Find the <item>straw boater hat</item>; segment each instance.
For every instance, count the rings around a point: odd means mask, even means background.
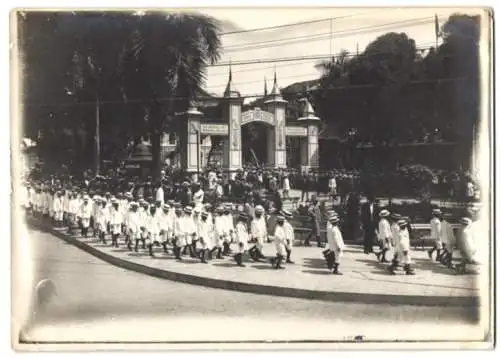
[[[469,225],[473,222],[472,221],[471,219],[466,217],[461,217],[463,218],[459,219],[459,222],[464,225]]]
[[[180,203],[175,203],[174,205],[176,213],[177,212],[182,212],[182,207]]]
[[[170,205],[168,203],[165,203],[165,205],[164,203],[162,207],[165,211],[166,210],[170,209]]]
[[[255,208],[255,213],[263,213],[264,211],[264,210],[263,206],[259,205],[258,204]]]
[[[195,206],[193,210],[194,212],[195,213],[199,213],[197,214],[201,213],[202,210],[201,209],[199,206]]]
[[[386,217],[390,215],[390,212],[388,210],[384,209],[380,211],[379,216],[382,217]]]
[[[442,211],[438,208],[436,208],[432,210],[432,214],[435,215],[441,215],[442,213]]]
[[[216,209],[216,213],[222,214],[224,210],[225,209],[221,206],[218,206]]]
[[[238,216],[238,219],[243,220],[248,220],[248,215],[244,212],[240,212]]]
[[[202,211],[201,214],[202,217],[207,218],[208,216],[208,212],[206,211]]]
[[[338,215],[333,215],[329,217],[329,219],[330,223],[334,224],[339,222],[339,218]]]
[[[193,209],[189,206],[187,206],[184,208],[184,212],[188,214],[191,214],[192,210]]]
[[[138,203],[134,201],[133,200],[130,204],[130,207],[133,208],[135,207],[136,209],[138,207]]]
[[[283,210],[282,213],[283,216],[288,219],[292,218],[293,216],[291,212],[287,210]]]
[[[408,222],[407,221],[407,220],[403,218],[399,220],[398,219],[397,224],[401,227],[402,227],[406,226]]]
[[[277,221],[284,221],[285,219],[285,218],[281,213],[277,215],[276,218]]]
[[[398,221],[398,220],[402,219],[402,216],[399,214],[394,212],[390,214],[391,219]]]

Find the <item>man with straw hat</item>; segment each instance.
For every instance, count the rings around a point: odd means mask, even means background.
[[[294,236],[294,229],[290,222],[293,216],[291,212],[286,210],[283,210],[283,215],[285,218],[284,224],[283,224],[285,231],[286,238],[285,241],[286,259],[286,263],[292,264],[294,263],[291,259],[291,257],[292,249],[295,237]]]
[[[200,247],[200,259],[202,263],[208,263],[207,260],[209,253],[212,249],[213,243],[213,236],[214,232],[213,227],[213,223],[208,220],[208,213],[205,209],[201,213],[201,219],[198,224],[198,235]]]
[[[214,221],[214,241],[215,245],[212,250],[212,254],[217,252],[216,259],[222,259],[222,250],[224,246],[225,236],[227,235],[226,230],[225,219],[223,215],[224,209],[222,205],[220,205],[215,209],[216,215]]]
[[[327,261],[327,265],[332,274],[341,275],[343,274],[338,270],[340,264],[340,260],[344,247],[344,243],[343,238],[341,232],[338,227],[339,222],[339,218],[337,214],[332,214],[328,220],[330,224],[327,229],[328,252],[326,255]]]
[[[442,240],[442,232],[441,217],[442,213],[440,209],[438,208],[432,210],[432,219],[430,220],[431,232],[431,238],[434,242],[433,248],[428,251],[428,255],[430,259],[432,259],[432,255],[435,250],[436,252],[436,261],[440,261],[439,260],[441,256],[442,244],[441,238]]]
[[[408,222],[407,218],[401,218],[397,223],[399,227],[398,240],[399,241],[397,247],[398,257],[400,260],[404,270],[407,275],[414,275],[415,273],[411,266],[410,241],[409,233],[407,229]],[[398,266],[398,262],[394,260],[392,264],[389,268],[390,274],[395,275],[396,273],[395,271]]]
[[[381,251],[376,254],[377,260],[382,263],[388,262],[386,258],[386,253],[390,248],[390,243],[392,234],[389,221],[388,220],[390,213],[387,209],[382,209],[379,214],[380,218],[378,226],[377,234],[379,241],[381,245]]]
[[[238,266],[244,267],[243,260],[243,256],[247,249],[249,238],[247,227],[248,217],[246,213],[240,212],[238,216],[238,221],[235,228],[235,233],[237,248],[234,258]]]
[[[251,223],[251,239],[255,244],[249,251],[250,257],[255,261],[265,258],[262,252],[264,242],[267,240],[267,227],[265,219],[263,215],[264,213],[264,208],[260,205],[255,206],[255,216]]]
[[[458,274],[462,274],[466,273],[467,264],[471,264],[475,265],[479,264],[477,253],[478,253],[477,248],[475,241],[474,234],[472,226],[473,222],[470,218],[464,217],[459,220],[460,226],[458,238],[457,242],[458,252],[457,258],[460,259],[460,263],[455,266],[456,271]]]
[[[274,234],[274,242],[276,250],[276,257],[272,258],[271,261],[272,266],[276,269],[283,269],[284,267],[280,266],[284,258],[285,250],[286,233],[284,227],[285,217],[280,213],[276,218],[276,226]]]

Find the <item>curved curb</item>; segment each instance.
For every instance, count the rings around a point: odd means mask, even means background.
[[[34,220],[27,220],[28,225],[40,228],[98,258],[109,263],[122,268],[155,277],[173,281],[219,289],[284,297],[336,302],[371,304],[392,304],[422,306],[473,307],[478,307],[480,303],[479,297],[475,296],[429,296],[407,295],[378,294],[349,292],[330,292],[255,284],[209,278],[154,268],[126,260],[110,255],[76,239],[56,230],[49,226]]]

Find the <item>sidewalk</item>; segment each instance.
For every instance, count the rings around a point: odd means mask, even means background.
[[[386,265],[378,263],[374,255],[365,255],[360,247],[347,245],[340,268],[344,275],[340,276],[329,274],[321,253],[322,249],[314,247],[295,247],[291,256],[296,264],[287,264],[285,270],[274,270],[268,262],[257,263],[246,260],[246,267],[238,267],[230,257],[220,260],[212,260],[207,265],[186,256],[182,262],[177,261],[170,255],[165,255],[159,247],[155,249],[156,258],[150,258],[148,254],[142,250],[137,253],[128,251],[120,238],[120,248],[111,248],[109,244],[105,245],[96,242],[95,238],[84,238],[77,236],[68,236],[60,230],[54,229],[34,219],[27,220],[31,226],[50,231],[68,242],[106,261],[121,267],[154,276],[197,285],[263,294],[332,301],[358,302],[380,304],[400,304],[434,306],[450,305],[455,306],[479,305],[479,292],[478,283],[480,275],[475,274],[458,276],[448,269],[428,259],[426,251],[412,251],[416,276],[407,276],[400,270],[396,276],[388,274]],[[267,257],[275,254],[272,244],[266,244],[263,251]]]

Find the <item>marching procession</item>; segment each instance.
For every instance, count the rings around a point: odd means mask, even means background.
[[[131,251],[145,251],[152,257],[158,254],[154,248],[159,248],[163,255],[171,255],[180,262],[186,255],[206,264],[211,260],[218,260],[231,256],[237,266],[244,267],[247,255],[253,262],[267,261],[276,269],[283,269],[285,264],[293,264],[292,255],[295,238],[292,212],[272,205],[249,202],[242,208],[237,204],[229,202],[209,203],[200,184],[184,181],[181,186],[186,189],[183,199],[168,193],[163,182],[154,186],[156,190],[135,190],[133,185],[123,192],[107,187],[105,192],[102,186],[93,190],[88,182],[79,186],[67,184],[63,185],[58,178],[50,181],[30,180],[22,187],[21,205],[34,217],[49,221],[57,228],[67,229],[68,234],[75,234],[78,229],[82,237],[92,236],[101,243],[117,247],[124,245]],[[430,223],[433,246],[428,252],[429,259],[434,259],[458,273],[464,273],[467,265],[480,263],[477,257],[478,246],[477,242],[478,213],[472,210],[470,215],[459,220],[460,226],[456,234],[449,222],[449,214],[435,207]],[[412,259],[410,218],[383,208],[375,213],[372,203],[369,211],[374,220],[375,243],[381,248],[374,256],[381,263],[387,263],[388,273],[395,275],[400,266],[407,275],[415,275]],[[334,210],[326,210],[326,246],[322,252],[328,271],[339,276],[344,247],[344,236],[340,225],[344,218]],[[316,239],[320,248],[319,228],[313,228],[307,240]],[[263,253],[265,242],[273,242],[274,253]],[[313,218],[318,206],[311,205],[309,212]],[[367,251],[365,243],[365,254],[374,252],[370,245]],[[392,252],[392,260],[387,256]]]

